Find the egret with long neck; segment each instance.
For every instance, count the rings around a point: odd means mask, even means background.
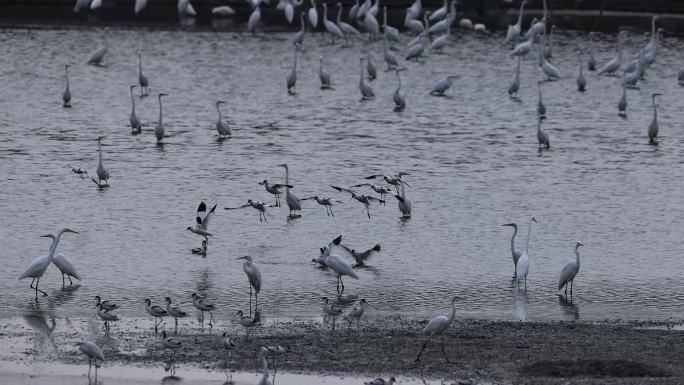
[[[130,117],[131,135],[141,134],[142,130],[140,121],[136,113],[135,104],[135,98],[133,92],[135,85],[130,85],[130,93],[132,106]]]
[[[139,50],[138,54],[138,58],[139,66],[138,65],[139,73],[139,79],[140,90],[141,92],[140,97],[148,96],[148,88],[149,82],[147,76],[143,74],[142,69],[142,62],[141,53]]]
[[[580,260],[579,247],[584,245],[578,241],[575,246],[575,252],[576,258],[574,262],[570,262],[562,269],[559,280],[558,291],[565,285],[565,293],[567,297],[567,290],[568,282],[570,285],[570,294],[572,297],[573,287],[573,283],[576,276],[580,269]]]
[[[511,252],[514,264],[514,277],[516,277],[517,273],[517,268],[518,260],[519,260],[521,256],[521,252],[515,249],[515,239],[517,235],[518,229],[518,227],[516,223],[510,223],[502,225],[504,226],[508,226],[513,227],[514,231],[514,232],[511,238]]]
[[[656,97],[663,94],[657,93],[653,93],[652,96],[653,118],[648,128],[649,144],[652,145],[658,145],[657,138],[659,128],[657,120],[657,106],[655,101]]]
[[[422,332],[428,335],[428,337],[424,343],[415,361],[416,362],[420,361],[420,358],[429,341],[435,336],[441,334],[447,330],[455,317],[455,304],[456,300],[460,299],[457,295],[451,298],[451,313],[448,317],[443,315],[432,318]],[[444,347],[444,340],[442,337],[441,345],[441,349],[445,359],[449,363]]]
[[[289,169],[287,164],[278,165],[285,168],[286,176],[285,184],[286,188],[286,202],[290,211],[290,216],[293,217],[297,215],[296,212],[301,210],[301,201],[295,194],[290,191],[289,176]]]
[[[70,108],[71,94],[70,90],[69,81],[68,70],[69,66],[68,64],[64,66],[65,76],[65,89],[62,96],[63,102],[63,107],[66,108]]]
[[[159,111],[158,122],[155,128],[155,134],[157,141],[157,145],[163,145],[163,140],[165,133],[163,122],[162,98],[163,97],[169,94],[161,93],[158,95]]]
[[[98,183],[97,181],[98,186],[102,186],[101,182],[104,180],[105,182],[105,186],[109,186],[108,180],[110,175],[108,170],[104,167],[102,157],[102,151],[101,140],[105,138],[101,135],[98,139],[98,143],[99,161],[98,166],[96,170],[98,177]]]
[[[524,251],[520,257],[517,264],[516,269],[516,280],[519,286],[520,281],[524,280],[525,284],[525,291],[526,289],[526,278],[528,274],[529,270],[529,256],[528,254],[529,250],[529,246],[531,235],[532,222],[537,222],[533,216],[530,221],[528,228],[528,234]]]
[[[221,104],[226,104],[226,102],[220,100],[216,102],[216,107],[218,116],[216,126],[219,135],[219,139],[222,139],[226,137],[231,135],[231,130],[227,123],[223,121],[222,114],[220,107]]]

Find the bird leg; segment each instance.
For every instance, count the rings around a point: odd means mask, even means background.
[[[432,335],[428,337],[423,344],[421,349],[418,355],[414,361],[415,362],[419,362],[420,360],[420,358],[424,350],[431,339],[432,337]]]
[[[367,215],[370,221],[371,216],[370,218],[369,208],[370,207],[366,206]]]
[[[334,216],[334,212],[333,214],[332,206],[330,206],[329,210],[330,208],[330,213],[333,218]]]
[[[64,273],[62,273],[62,277],[63,283],[62,289],[66,288],[65,287],[65,284]]]
[[[340,293],[340,278],[338,275],[337,280],[337,292]]]
[[[89,368],[88,377],[90,377],[91,370],[92,364],[92,359],[89,358]]]
[[[37,292],[41,292],[44,296],[48,296],[49,295],[45,292],[39,289],[38,288],[39,283],[40,279],[40,277],[38,277],[36,283],[35,290],[36,288],[36,298],[37,296]]]
[[[175,329],[174,334],[178,335],[177,334],[177,328],[178,322],[177,324],[177,319],[178,318],[174,317],[175,325]]]
[[[210,310],[209,315],[210,313],[210,318],[209,323],[210,329],[213,328],[213,324],[212,322],[213,318],[213,314]]]
[[[249,285],[250,298],[249,301],[249,305],[250,319],[252,316],[251,307],[252,291],[251,282]]]
[[[441,340],[441,350],[446,362],[449,363],[450,363],[445,351],[444,344],[444,337],[442,337]]]
[[[343,283],[342,276],[339,276],[339,280],[341,285],[341,293],[345,292],[344,291],[344,285]]]
[[[332,329],[334,332],[335,328],[335,322],[336,318],[334,314],[332,317],[333,318]]]
[[[256,315],[258,312],[258,293],[255,289],[255,317],[256,319]]]
[[[573,282],[575,281],[570,281],[570,294],[572,298],[573,288]],[[566,285],[566,290],[567,288],[567,283]]]
[[[70,283],[70,287],[73,286],[73,282],[68,274],[67,277],[69,279]]]

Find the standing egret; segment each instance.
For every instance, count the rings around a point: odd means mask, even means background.
[[[411,201],[406,197],[404,184],[401,184],[400,190],[400,194],[393,194],[398,201],[398,208],[402,214],[402,218],[411,218]]]
[[[98,186],[102,187],[101,181],[104,180],[105,182],[104,188],[109,186],[108,182],[110,174],[108,170],[104,166],[102,160],[102,153],[101,140],[105,138],[104,136],[99,136],[97,140],[98,140],[98,144],[99,160],[98,166],[96,172],[98,176],[98,180],[97,182]]]
[[[323,64],[324,64],[324,60],[322,56],[320,57],[319,70],[319,77],[321,84],[320,89],[324,90],[327,89],[331,89],[331,77],[329,72],[325,70]]]
[[[584,246],[581,242],[577,241],[575,246],[575,250],[576,260],[565,265],[561,271],[559,280],[558,289],[559,291],[565,285],[565,293],[567,297],[567,290],[568,282],[570,285],[570,294],[572,297],[573,287],[573,283],[576,276],[579,271],[580,267],[580,260],[579,247]]]
[[[622,89],[622,92],[621,97],[618,103],[618,111],[619,116],[624,117],[626,117],[627,100],[626,97],[626,85],[624,80],[625,78],[625,72],[623,71],[622,75],[623,81],[621,85]]]
[[[188,227],[187,230],[199,235],[203,236],[208,243],[208,236],[213,236],[208,230],[209,224],[214,212],[217,205],[214,205],[208,213],[206,204],[203,200],[198,207],[197,211],[196,220],[197,224],[196,227]]]
[[[389,50],[389,43],[387,38],[384,39],[383,49],[383,53],[384,61],[386,62],[388,71],[396,68],[399,66],[397,57]]]
[[[541,127],[541,122],[542,118],[538,117],[537,137],[538,141],[538,147],[539,151],[542,151],[542,146],[547,150],[551,149],[550,148],[550,141],[548,133],[545,132]]]
[[[202,323],[204,320],[204,312],[208,312],[210,314],[209,327],[213,327],[212,321],[213,319],[213,312],[216,308],[214,304],[205,303],[203,298],[199,297],[196,293],[192,293],[191,297],[193,301],[193,306],[197,309],[201,311]]]
[[[593,36],[594,32],[589,32],[589,58],[587,62],[588,70],[591,71],[595,71],[596,69],[596,61],[594,55]]]
[[[627,74],[625,74],[623,70],[623,76],[622,83],[625,85],[636,88],[636,83],[640,80],[645,70],[646,65],[644,60],[644,49],[640,49],[639,53],[636,66],[633,71]]]
[[[583,64],[580,60],[579,67],[579,73],[577,78],[576,81],[579,93],[580,92],[584,92],[586,89],[586,80],[583,75]]]
[[[406,105],[405,98],[401,91],[401,86],[402,86],[400,74],[399,73],[404,69],[397,69],[395,72],[397,78],[398,84],[397,82],[397,87],[393,95],[393,100],[395,104],[394,111],[397,112],[403,111]]]
[[[63,284],[62,289],[63,291],[65,288],[65,276],[69,279],[70,283],[70,288],[73,284],[71,277],[81,280],[81,278],[76,269],[75,265],[63,254],[59,253],[54,256],[52,262],[60,271],[62,275]],[[54,239],[54,236],[51,237]]]
[[[513,227],[514,231],[514,232],[511,239],[511,252],[514,264],[514,277],[516,277],[517,273],[517,268],[518,260],[519,260],[521,256],[521,252],[520,251],[515,249],[515,238],[517,234],[518,230],[517,224],[515,223],[509,223],[507,224],[502,225],[504,226],[508,226]]]
[[[365,29],[369,34],[369,41],[375,36],[379,34],[379,24],[373,13],[369,11],[365,15],[363,19],[363,25]]]
[[[172,301],[170,297],[166,297],[165,299],[166,305],[166,309],[165,309],[168,314],[174,318],[175,326],[175,334],[177,334],[178,324],[178,318],[183,318],[188,316],[188,313],[184,311],[179,307],[175,306],[172,306]]]
[[[546,109],[545,105],[543,101],[541,87],[541,82],[538,82],[538,98],[537,109],[538,115],[541,119],[545,119],[546,117]]]
[[[337,25],[328,19],[327,5],[324,1],[323,6],[324,11],[323,14],[323,23],[326,30],[332,37],[332,43],[336,42],[336,38],[341,39],[345,36]]]
[[[522,25],[522,21],[524,9],[524,7],[527,2],[523,0],[520,5],[520,8],[517,21],[514,25],[509,25],[504,42],[504,44],[512,43],[520,37]]]
[[[105,325],[105,335],[108,336],[110,331],[110,327],[109,323],[113,321],[118,321],[119,319],[117,315],[109,311],[104,309],[101,303],[98,303],[96,306],[98,310],[98,316],[104,321]]]
[[[330,303],[328,298],[326,297],[322,297],[322,298],[325,302],[323,309],[324,314],[328,316],[331,316],[333,320],[332,325],[332,330],[335,330],[335,325],[336,317],[342,314],[342,309],[338,307],[334,304]]]
[[[243,270],[248,278],[250,290],[250,317],[251,315],[251,309],[252,287],[254,290],[255,294],[255,315],[258,311],[258,295],[261,289],[262,279],[261,271],[259,267],[254,263],[251,256],[245,256],[237,258],[239,260],[246,260],[243,264]]]
[[[517,98],[520,85],[520,68],[521,64],[522,56],[519,55],[517,61],[516,71],[514,79],[511,83],[508,90],[509,96],[513,98]]]
[[[62,95],[63,105],[64,108],[70,108],[71,106],[70,102],[71,100],[71,94],[69,85],[69,81],[68,70],[69,66],[67,63],[64,67],[65,75],[65,88]]]
[[[429,49],[435,52],[439,52],[450,43],[452,38],[451,33],[451,22],[447,23],[445,33],[438,37],[430,44]],[[448,16],[449,19],[452,16]]]
[[[644,48],[646,52],[649,52],[656,49],[657,45],[658,32],[655,27],[656,21],[657,20],[659,16],[657,15],[653,15],[651,21],[651,38],[648,44]]]
[[[288,76],[286,80],[286,83],[288,94],[292,95],[296,94],[297,68],[297,51],[295,48],[294,53],[294,60],[293,67],[291,72]]]
[[[449,75],[437,81],[433,86],[430,92],[430,95],[435,96],[445,96],[444,93],[451,87],[453,83],[453,79],[458,78],[458,75]]]
[[[147,77],[147,76],[143,74],[142,69],[142,64],[141,51],[138,51],[139,67],[138,65],[139,73],[138,80],[139,82],[141,94],[140,95],[141,97],[150,95],[148,91],[149,81]]]
[[[196,16],[196,12],[194,8],[190,2],[190,0],[178,0],[177,8],[178,10],[179,19],[183,19],[183,18],[187,17],[191,18]]]
[[[291,2],[288,0],[284,3],[283,9],[286,19],[288,22],[288,24],[292,24],[292,22],[294,18],[294,7]]]
[[[370,49],[366,49],[366,69],[368,76],[368,80],[371,81],[376,79],[377,77],[377,71],[372,61],[370,53]]]
[[[98,361],[104,362],[105,360],[102,350],[94,343],[90,341],[83,341],[85,342],[80,342],[74,345],[79,347],[79,350],[87,356],[89,361],[89,369],[88,376],[89,378],[93,362],[94,360],[95,366],[95,383],[97,383],[97,370],[100,365],[98,365]]]
[[[147,4],[147,1],[149,0],[135,0],[134,13],[137,15],[141,12],[143,11]]]
[[[351,25],[341,20],[342,9],[343,9],[341,2],[337,2],[336,6],[339,8],[338,10],[336,22],[338,27],[344,34],[346,39],[353,44],[352,35],[359,36],[360,32],[355,28]]]
[[[158,96],[159,109],[159,113],[158,122],[155,128],[155,134],[157,141],[157,145],[163,145],[163,140],[165,133],[163,122],[162,107],[162,97],[169,95],[165,93],[160,93]]]
[[[515,46],[512,52],[511,53],[511,57],[514,56],[525,56],[531,51],[533,44],[534,37],[533,36]]]
[[[619,69],[622,63],[622,38],[624,31],[618,32],[617,42],[618,56],[607,63],[598,73],[599,75],[606,74],[612,74]]]
[[[97,66],[102,66],[102,62],[104,58],[108,51],[106,47],[107,46],[101,46],[96,49],[96,50],[92,52],[87,61],[87,64]]]
[[[301,29],[295,35],[292,40],[292,44],[296,47],[301,47],[302,44],[304,39],[305,31],[305,17],[303,11],[300,15],[300,21]]]
[[[45,235],[40,237],[52,238],[53,240],[47,256],[42,256],[37,258],[32,262],[24,273],[19,276],[19,280],[27,278],[33,278],[29,288],[35,289],[35,299],[38,299],[37,295],[39,291],[47,297],[47,293],[39,289],[38,287],[40,279],[43,275],[52,261],[58,244],[62,234],[65,233],[72,233],[79,234],[79,233],[68,228],[64,228],[58,232],[56,236],[50,235]],[[35,288],[33,285],[35,280]]]
[[[359,89],[362,95],[362,99],[360,100],[366,100],[374,98],[374,93],[372,89],[364,82],[364,62],[365,58],[361,57],[363,58],[360,58],[361,66],[360,78],[359,83]]]
[[[140,134],[142,131],[142,127],[139,119],[136,113],[135,106],[135,98],[133,93],[133,89],[137,87],[134,85],[130,85],[130,92],[132,107],[130,117],[131,134],[134,135]]]
[[[340,256],[336,254],[331,254],[327,255],[323,254],[323,260],[326,266],[334,271],[337,278],[337,292],[340,293],[344,292],[344,284],[342,280],[342,276],[346,275],[354,279],[360,279],[356,273],[348,262]]]
[[[290,185],[278,184],[271,184],[266,180],[262,181],[257,184],[262,185],[265,187],[266,191],[274,195],[275,195],[276,201],[275,205],[276,207],[280,206],[280,195],[281,193],[280,189],[284,187],[288,187],[290,188],[294,187]]]
[[[172,337],[167,337],[166,331],[162,331],[161,339],[162,343],[162,346],[167,349],[171,349],[172,353],[171,360],[173,361],[175,357],[175,354],[176,350],[182,346],[181,342]]]
[[[157,334],[158,327],[163,321],[162,317],[169,316],[168,312],[160,306],[156,305],[152,305],[150,299],[145,299],[144,301],[146,305],[145,309],[149,314],[153,316],[154,322],[155,324],[154,329]],[[157,318],[160,320],[157,322]]]
[[[538,46],[539,64],[547,77],[547,81],[555,81],[560,79],[560,74],[557,68],[550,63],[546,58],[543,53],[543,45],[546,37],[542,34],[541,43],[539,47]]]
[[[310,0],[311,5],[308,11],[308,19],[313,31],[315,30],[318,25],[318,15],[316,7],[315,0]]]
[[[649,145],[658,145],[657,138],[659,128],[657,120],[657,107],[655,99],[657,95],[658,96],[663,95],[659,93],[653,93],[652,96],[653,118],[648,128]]]
[[[444,0],[442,7],[441,7],[436,10],[430,15],[429,20],[434,21],[440,20],[444,18],[446,16],[449,9],[448,6],[448,0]]]
[[[260,3],[258,2],[253,5],[255,7],[254,8],[248,20],[248,23],[247,28],[248,32],[252,32],[253,35],[256,35],[256,31],[258,26],[261,19]]]
[[[413,362],[418,362],[424,350],[431,339],[436,336],[440,335],[448,329],[455,316],[455,302],[461,298],[455,295],[451,300],[452,313],[448,316],[443,315],[432,318],[423,330],[423,333],[428,335],[428,337],[424,343],[417,357]],[[444,339],[442,336],[441,345],[441,350],[447,363],[450,363],[444,349]]]
[[[528,228],[528,232],[525,249],[522,254],[518,260],[516,267],[516,280],[519,287],[520,281],[524,279],[525,285],[525,291],[526,289],[526,280],[529,270],[529,256],[528,254],[531,235],[532,222],[537,222],[533,216],[529,223]]]
[[[216,129],[218,133],[220,139],[224,138],[231,135],[231,130],[227,123],[222,119],[222,114],[220,108],[220,104],[226,104],[226,102],[220,100],[216,102],[216,107],[218,116],[216,124]]]
[[[290,213],[290,217],[297,217],[297,211],[301,211],[301,202],[299,198],[295,194],[290,191],[289,176],[289,169],[287,164],[281,164],[277,166],[285,167],[286,177],[285,181],[286,193],[286,202],[288,206]]]
[[[383,8],[383,23],[382,27],[383,27],[384,38],[389,41],[399,42],[399,30],[389,25],[387,21],[387,8],[385,5]]]

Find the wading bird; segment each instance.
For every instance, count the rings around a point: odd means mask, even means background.
[[[579,64],[579,73],[577,78],[576,81],[579,93],[580,92],[584,92],[586,89],[586,80],[583,75],[583,64],[581,61]]]
[[[71,106],[70,102],[71,100],[71,94],[69,85],[69,81],[68,70],[69,66],[67,63],[64,67],[65,75],[65,90],[64,90],[62,95],[63,105],[64,108],[70,108]]]
[[[433,86],[430,92],[430,95],[435,96],[444,96],[445,92],[451,87],[453,83],[453,79],[458,78],[458,75],[449,75],[437,81]]]
[[[596,69],[596,61],[594,56],[594,52],[593,39],[594,32],[589,32],[589,57],[587,61],[587,66],[589,71],[595,71]]]
[[[320,57],[319,68],[319,77],[321,84],[320,89],[324,90],[333,88],[332,87],[331,82],[331,77],[329,72],[324,69],[324,60],[322,56]]]
[[[303,11],[300,15],[300,19],[301,29],[294,36],[292,40],[292,44],[296,47],[301,47],[302,44],[304,39],[305,31],[305,17]]]
[[[544,146],[544,149],[549,150],[550,148],[550,141],[548,133],[544,131],[541,127],[541,117],[538,117],[537,137],[538,141],[538,148],[540,152]]]
[[[102,152],[101,141],[106,137],[102,136],[97,137],[98,142],[99,162],[96,171],[98,178],[98,182],[91,178],[94,182],[98,184],[98,187],[110,187],[108,182],[110,175],[109,170],[104,167],[102,159]],[[102,180],[106,181],[104,185],[102,185]]]
[[[108,300],[102,301],[100,296],[96,294],[95,299],[97,301],[96,305],[101,304],[103,309],[106,311],[111,311],[120,308],[120,305]]]
[[[572,297],[573,287],[573,283],[576,276],[579,271],[580,267],[580,260],[579,247],[584,246],[581,242],[577,241],[575,247],[575,254],[576,258],[574,262],[570,262],[565,265],[561,271],[558,286],[558,290],[561,290],[565,285],[565,293],[567,297],[567,290],[568,282],[570,285],[570,294]]]
[[[291,72],[288,76],[286,80],[286,83],[288,94],[292,95],[296,94],[297,68],[297,51],[295,48],[294,53],[294,60],[293,67]]]
[[[227,362],[230,357],[233,350],[235,349],[236,345],[235,341],[228,336],[227,332],[223,332],[221,338],[221,343],[222,347],[226,350],[226,356],[224,359],[224,368],[228,369],[227,368]]]
[[[94,343],[90,341],[84,341],[76,344],[73,346],[78,346],[80,351],[88,357],[89,365],[88,377],[90,378],[91,369],[94,361],[95,371],[95,383],[97,383],[97,370],[99,366],[98,361],[104,363],[105,359],[101,349]]]
[[[394,111],[397,112],[403,111],[406,105],[405,98],[401,90],[402,85],[401,78],[399,74],[404,69],[398,69],[395,71],[397,79],[397,87],[393,95],[393,100],[395,104]]]
[[[59,253],[54,256],[52,262],[60,271],[62,276],[63,283],[62,290],[66,289],[65,282],[65,276],[69,279],[70,283],[69,287],[73,286],[72,277],[77,279],[81,282],[81,278],[76,269],[75,265],[63,254]],[[50,237],[54,240],[54,236]]]
[[[538,82],[538,99],[537,108],[538,116],[541,120],[546,118],[546,108],[544,103],[543,100],[541,88],[541,82]]]
[[[530,36],[526,41],[522,42],[515,46],[515,47],[511,53],[511,57],[514,56],[524,56],[528,54],[531,50],[533,45],[534,36]]]
[[[79,234],[79,233],[68,228],[64,228],[58,232],[56,236],[48,235],[40,236],[43,237],[52,238],[53,240],[47,256],[42,256],[37,258],[31,263],[26,271],[19,276],[19,280],[27,278],[33,278],[29,288],[35,289],[35,298],[37,302],[38,297],[37,295],[39,291],[47,297],[47,293],[38,288],[40,279],[42,277],[52,261],[58,244],[63,233],[72,233]],[[35,288],[33,285],[35,281]]]
[[[246,332],[246,336],[249,337],[251,330],[251,328],[256,326],[259,324],[255,316],[254,320],[251,316],[245,316],[243,312],[241,310],[236,313],[239,318],[238,317],[238,322],[244,327],[245,327]]]
[[[256,2],[253,6],[253,10],[248,20],[247,30],[248,32],[252,32],[253,35],[256,35],[256,31],[261,19],[260,4],[260,2]]]
[[[96,50],[92,52],[87,61],[87,64],[97,66],[102,66],[102,62],[104,58],[108,51],[106,47],[107,46],[101,46],[96,49]]]
[[[355,28],[351,25],[341,20],[342,9],[342,5],[339,1],[336,5],[338,8],[336,23],[339,28],[344,34],[345,39],[350,43],[353,44],[353,36],[360,36],[360,32]]]
[[[385,5],[383,8],[383,26],[382,24],[384,37],[385,41],[390,41],[399,42],[399,30],[389,25],[387,21],[387,8]]]
[[[206,256],[207,252],[207,240],[202,240],[201,247],[199,247],[191,249],[192,253],[201,255]]]
[[[389,50],[389,43],[387,39],[385,37],[383,47],[383,58],[387,65],[387,71],[393,70],[399,66],[397,57]]]
[[[165,133],[165,129],[163,123],[162,99],[163,96],[169,95],[165,93],[160,93],[158,96],[159,111],[158,122],[155,128],[155,134],[157,141],[157,145],[163,145],[163,140]]]
[[[222,119],[222,114],[220,108],[220,104],[226,104],[226,101],[216,101],[216,107],[218,116],[216,124],[216,129],[218,133],[220,139],[224,138],[231,135],[231,130],[227,123]]]
[[[139,70],[138,79],[140,87],[141,94],[139,95],[142,97],[150,95],[148,91],[149,81],[147,77],[147,76],[143,74],[142,69],[142,64],[141,51],[138,51],[139,66],[138,67]]]
[[[360,58],[361,68],[359,84],[359,89],[361,93],[362,97],[361,99],[362,101],[372,99],[374,98],[374,93],[370,86],[366,85],[364,81],[364,66],[363,64],[365,59],[364,58]]]
[[[308,19],[313,31],[315,30],[318,25],[318,15],[315,2],[314,0],[310,0],[311,2],[310,9],[309,7],[308,14]]]
[[[101,303],[98,303],[96,306],[98,310],[98,316],[104,321],[105,329],[105,335],[109,335],[110,327],[109,323],[113,321],[117,321],[118,320],[118,316],[114,314],[109,311],[104,309]]]
[[[245,256],[237,258],[239,260],[246,260],[243,264],[243,270],[248,277],[250,294],[250,317],[251,315],[251,309],[252,289],[254,289],[255,303],[255,315],[258,311],[258,295],[261,289],[262,283],[262,277],[260,268],[254,263],[251,256]]]
[[[132,109],[131,110],[130,118],[131,134],[134,135],[140,134],[142,131],[142,127],[139,119],[136,113],[135,106],[135,98],[133,94],[133,91],[136,86],[131,84],[130,88],[131,104]]]
[[[621,85],[622,89],[622,92],[618,105],[619,116],[626,117],[627,100],[626,97],[626,85],[624,81],[625,75],[624,71],[622,75],[623,81]]]
[[[368,302],[364,299],[359,300],[359,305],[358,307],[354,307],[350,313],[348,314],[348,318],[350,326],[354,320],[356,320],[357,326],[357,330],[358,328],[360,323],[360,319],[364,313],[365,311],[365,306]]]
[[[508,223],[501,226],[508,226],[513,227],[514,231],[514,232],[511,238],[511,252],[514,264],[514,275],[512,276],[516,277],[517,275],[517,264],[522,254],[520,251],[515,249],[515,238],[517,234],[518,230],[518,227],[516,223]]]
[[[371,218],[369,210],[369,206],[374,202],[377,202],[383,204],[385,203],[385,201],[374,197],[361,194],[357,194],[354,190],[332,185],[329,186],[340,192],[345,192],[351,194],[351,198],[352,198],[363,204],[367,213],[368,218]]]
[[[652,96],[653,118],[648,128],[649,144],[652,145],[658,145],[657,139],[659,127],[657,120],[657,107],[655,99],[658,96],[663,95],[659,93],[653,93]]]
[[[146,7],[147,3],[148,0],[135,0],[134,13],[137,15]]]
[[[260,350],[260,354],[267,354],[273,356],[274,378],[277,371],[277,357],[286,354],[291,349],[287,346],[275,345],[269,346],[262,346]]]
[[[525,3],[526,5],[527,1],[521,1],[520,8],[517,21],[514,25],[509,25],[507,31],[506,36],[504,42],[505,44],[512,43],[520,37],[522,25],[522,21]]]
[[[217,205],[214,205],[208,213],[206,204],[203,200],[198,207],[197,211],[196,220],[197,224],[196,227],[188,227],[187,230],[199,235],[203,236],[208,243],[208,236],[213,236],[208,230],[209,223]]]
[[[178,318],[183,318],[188,316],[188,313],[176,306],[172,306],[172,302],[169,296],[165,298],[166,305],[166,309],[165,309],[168,314],[174,318],[175,328],[175,330],[174,334],[177,334],[178,324]]]
[[[153,316],[155,325],[154,326],[155,333],[157,333],[158,327],[163,321],[162,317],[168,316],[169,315],[166,310],[165,310],[160,306],[156,305],[152,305],[150,299],[145,299],[144,301],[146,305],[146,310],[149,314]],[[157,323],[157,318],[159,320]]]
[[[324,11],[323,14],[323,21],[324,27],[331,36],[333,45],[337,38],[338,39],[343,39],[344,36],[340,28],[332,21],[328,20],[327,13],[327,5],[324,1],[323,6]]]
[[[267,192],[271,193],[271,194],[275,195],[276,201],[275,205],[276,207],[280,206],[280,196],[281,192],[280,189],[285,187],[288,188],[292,188],[294,187],[290,185],[280,184],[271,184],[266,180],[263,181],[258,183],[259,184],[264,186]]]
[[[260,222],[264,222],[267,221],[266,216],[266,207],[273,207],[265,203],[257,201],[253,201],[252,199],[248,199],[247,203],[244,205],[236,207],[224,207],[225,210],[232,210],[244,208],[249,207],[256,209],[259,213]]]
[[[193,301],[193,306],[201,312],[202,322],[204,321],[204,312],[209,312],[210,316],[209,324],[210,328],[213,327],[212,320],[213,322],[213,314],[212,312],[216,309],[215,305],[211,304],[205,303],[203,298],[200,298],[196,293],[192,293],[191,297]]]
[[[332,269],[337,277],[337,292],[340,293],[344,292],[344,284],[342,280],[342,276],[347,275],[354,279],[359,279],[357,274],[353,270],[351,265],[345,260],[337,254],[327,254],[327,253],[323,255],[323,259],[325,264],[328,268]]]
[[[343,202],[335,200],[331,200],[333,199],[326,197],[322,197],[315,196],[311,197],[304,198],[301,200],[309,200],[313,199],[314,200],[320,205],[325,207],[327,216],[331,216],[334,217],[334,214],[332,210],[333,202],[333,201],[337,203],[343,203]]]
[[[177,349],[178,349],[182,346],[181,342],[172,337],[168,337],[166,333],[166,331],[162,331],[161,338],[162,346],[166,349],[170,349],[172,353],[171,360],[173,361],[175,357],[175,353]]]
[[[599,71],[598,75],[607,74],[612,74],[619,69],[622,63],[622,38],[624,31],[618,32],[617,42],[618,56],[610,61]]]
[[[321,297],[325,302],[324,304],[323,311],[326,316],[331,316],[333,321],[332,324],[332,330],[335,330],[335,325],[336,317],[342,314],[342,309],[338,307],[334,304],[330,303],[328,298],[326,297]]]
[[[377,77],[377,72],[376,68],[373,63],[372,60],[370,53],[370,49],[366,49],[366,71],[368,75],[368,80],[371,81],[375,80]]]
[[[518,261],[516,265],[516,281],[519,287],[520,281],[524,280],[525,284],[525,291],[526,289],[526,279],[528,274],[529,268],[529,256],[528,254],[531,235],[532,222],[537,222],[533,216],[529,223],[528,228],[528,232],[525,249]]]
[[[79,176],[81,179],[82,180],[88,175],[87,171],[81,168],[76,166],[72,166],[71,171]]]
[[[290,191],[289,176],[289,169],[287,164],[281,164],[277,166],[285,167],[286,177],[285,181],[286,195],[286,203],[288,206],[290,213],[290,217],[293,218],[298,217],[297,211],[301,211],[301,202],[299,198],[295,194]]]
[[[455,316],[455,302],[461,298],[455,295],[451,300],[452,313],[448,316],[443,315],[432,318],[423,330],[423,333],[428,335],[428,337],[423,344],[421,349],[417,357],[413,362],[418,362],[423,352],[427,345],[433,337],[440,335],[448,329]],[[442,337],[441,344],[441,350],[447,363],[450,363],[444,349],[444,337]]]
[[[513,98],[517,98],[520,85],[520,69],[522,57],[518,56],[515,76],[509,87],[508,92],[509,96]]]
[[[400,194],[392,194],[398,201],[398,208],[402,214],[402,218],[411,218],[411,201],[406,197],[404,184],[401,184],[400,190]]]

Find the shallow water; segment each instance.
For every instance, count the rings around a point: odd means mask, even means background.
[[[110,29],[107,33],[109,51],[104,69],[82,64],[105,36],[99,29],[37,30],[9,29],[0,31],[5,54],[0,56],[0,171],[5,177],[0,194],[4,214],[0,219],[0,261],[0,317],[31,312],[34,298],[28,282],[15,280],[34,258],[47,252],[50,241],[37,237],[66,226],[82,233],[63,235],[59,250],[73,259],[84,279],[79,289],[60,293],[60,273],[51,266],[40,284],[50,295],[39,305],[59,317],[93,315],[95,294],[123,303],[121,315],[145,317],[143,298],[159,302],[166,296],[187,303],[192,292],[203,293],[220,307],[215,316],[225,318],[248,306],[248,282],[236,257],[249,254],[260,264],[264,280],[259,306],[265,318],[318,317],[322,311],[321,295],[335,295],[335,278],[311,264],[319,248],[341,233],[345,244],[361,250],[382,243],[382,251],[359,274],[360,280],[345,279],[344,304],[366,297],[371,313],[426,317],[448,311],[448,298],[456,292],[467,297],[458,307],[457,317],[504,319],[663,319],[680,316],[684,298],[680,252],[684,246],[677,227],[682,216],[682,140],[676,71],[681,65],[681,39],[667,37],[641,89],[628,91],[629,117],[618,118],[619,79],[586,72],[589,90],[583,94],[576,92],[577,47],[585,38],[558,32],[554,61],[563,73],[562,81],[543,85],[552,150],[539,157],[536,146],[537,65],[530,57],[522,63],[520,102],[511,101],[505,92],[516,68],[496,37],[461,36],[445,55],[431,55],[425,63],[407,63],[403,77],[408,106],[402,113],[393,113],[394,74],[381,71],[372,85],[378,98],[361,103],[357,86],[361,45],[344,49],[326,44],[328,38],[306,36],[306,52],[300,56],[296,97],[285,93],[285,79],[293,64],[288,34],[249,35],[230,33]],[[282,162],[290,164],[291,178],[298,196],[327,195],[342,200],[331,219],[319,205],[305,203],[301,218],[288,222],[285,208],[270,208],[267,223],[260,223],[254,209],[226,211],[221,207],[241,205],[249,198],[273,202],[257,181],[283,181]],[[409,171],[407,194],[413,203],[413,218],[401,221],[394,198],[384,207],[372,207],[369,221],[361,205],[327,186],[359,184],[368,174]],[[537,217],[530,246],[531,267],[526,292],[511,285],[510,228],[499,225],[516,220],[522,226],[517,248],[522,248],[529,216]],[[142,49],[153,96],[135,101],[145,129],[142,136],[130,136],[128,85],[138,82],[135,50]],[[218,204],[206,259],[189,252],[202,238],[184,229],[192,224],[200,200]],[[573,304],[558,299],[555,288],[561,266],[574,258],[572,246],[577,238],[585,243]],[[104,135],[104,160],[111,173],[111,188],[103,190],[69,172],[73,164],[95,173],[98,135]],[[651,118],[650,93],[663,92],[660,104],[661,146],[647,146],[646,130]],[[214,100],[228,101],[223,110],[234,132],[231,140],[216,141]],[[154,144],[158,92],[166,92],[164,119],[168,136],[162,149]],[[426,97],[432,81],[450,73],[460,74],[447,98]],[[72,109],[61,108],[62,64],[71,63]],[[318,87],[318,58],[324,55],[336,89],[322,92]],[[615,36],[600,36],[596,44],[597,60],[602,64],[613,57]],[[381,42],[373,44],[373,61],[382,69]],[[642,37],[632,34],[626,43],[631,56]]]

